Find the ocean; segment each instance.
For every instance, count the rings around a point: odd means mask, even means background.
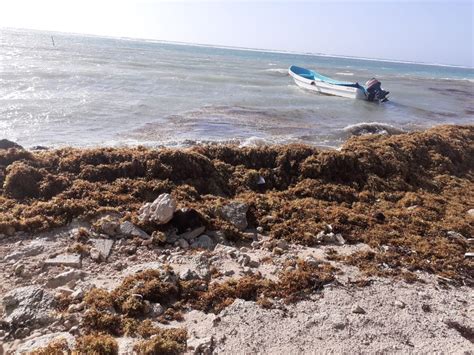
[[[202,143],[231,142],[243,145],[289,143],[304,143],[324,147],[339,147],[350,135],[368,132],[392,133],[422,129],[441,124],[472,124],[474,120],[474,68],[396,62],[305,54],[236,49],[168,43],[156,41],[110,38],[26,30],[0,29],[0,138],[6,138],[27,147],[41,146],[54,147],[70,146],[83,147],[106,146],[185,146]],[[379,104],[316,94],[299,89],[287,73],[287,68],[293,64],[312,69],[337,79],[362,83],[373,77],[380,80],[384,89],[390,91],[390,102]]]

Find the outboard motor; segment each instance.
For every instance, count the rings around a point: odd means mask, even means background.
[[[382,89],[381,84],[377,79],[373,78],[369,80],[365,83],[365,84],[367,99],[369,101],[373,101],[384,102],[389,100],[386,96],[390,93],[389,92]]]

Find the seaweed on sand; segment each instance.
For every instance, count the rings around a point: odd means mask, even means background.
[[[0,189],[0,234],[11,234],[17,231],[36,232],[67,224],[75,217],[93,217],[105,211],[125,212],[131,220],[150,233],[162,227],[140,224],[137,218],[138,209],[164,192],[172,192],[180,207],[194,208],[199,214],[207,227],[223,230],[230,239],[239,240],[244,236],[215,213],[215,206],[234,198],[249,203],[248,221],[252,227],[262,226],[271,237],[309,245],[318,245],[317,234],[329,224],[336,233],[341,233],[348,243],[366,242],[378,256],[370,261],[358,253],[346,262],[361,264],[368,273],[377,274],[384,264],[389,265],[391,274],[422,270],[459,279],[469,277],[473,261],[463,257],[469,246],[448,236],[447,231],[457,231],[467,238],[474,234],[474,220],[465,213],[474,205],[474,126],[439,126],[426,131],[388,136],[375,135],[354,137],[348,140],[339,151],[323,151],[313,147],[297,145],[245,148],[233,146],[202,146],[182,150],[133,148],[67,149],[31,152],[16,148],[0,150],[0,180],[4,181]]]

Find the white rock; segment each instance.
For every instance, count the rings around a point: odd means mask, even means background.
[[[79,312],[83,310],[85,306],[85,303],[83,302],[76,304],[71,304],[68,308],[68,313],[74,313]]]
[[[92,259],[96,260],[92,255],[92,249],[96,249],[99,253],[101,258],[105,261],[109,256],[111,252],[114,242],[113,240],[107,239],[92,239],[90,240],[92,243],[94,248],[92,248],[90,252],[91,256]]]
[[[56,293],[55,296],[69,296],[74,292],[73,290],[66,287],[59,287],[55,289]]]
[[[22,248],[21,249],[14,252],[5,256],[3,260],[18,260],[26,257],[35,256],[43,252],[44,248],[41,241],[33,241],[29,245]]]
[[[158,224],[166,224],[171,220],[176,209],[176,203],[170,194],[166,193],[161,195],[151,203],[146,203],[139,211],[139,219],[143,221],[152,221]]]
[[[77,268],[81,268],[82,266],[81,254],[61,254],[53,258],[45,260],[45,265],[50,266],[55,266],[62,265]]]
[[[73,280],[76,281],[83,278],[85,276],[85,272],[78,270],[71,270],[59,274],[50,278],[46,283],[46,287],[51,288],[55,288],[66,285],[69,282]]]
[[[159,316],[163,314],[164,312],[164,307],[159,303],[155,303],[151,305],[153,315],[155,316]]]
[[[212,354],[212,350],[214,342],[214,338],[211,336],[212,337],[200,338],[192,338],[187,341],[187,344],[188,350],[191,350],[193,354],[201,354],[208,355]]]
[[[34,350],[45,347],[50,343],[56,340],[62,339],[66,340],[69,346],[72,348],[75,342],[74,337],[70,333],[66,332],[58,332],[56,333],[48,334],[30,338],[26,340],[19,344],[17,350],[16,348],[16,353],[20,354],[32,352]]]
[[[467,211],[467,215],[472,218],[474,218],[474,209],[470,209]]]
[[[102,257],[101,258],[101,254],[99,250],[95,248],[91,248],[89,252],[91,259],[97,262],[101,261]]]

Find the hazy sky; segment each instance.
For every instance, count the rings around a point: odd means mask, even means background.
[[[474,66],[474,55],[473,0],[455,1],[348,1],[260,1],[211,1],[107,0],[0,0],[0,27],[29,28],[113,36],[122,36],[199,43],[344,55]]]

